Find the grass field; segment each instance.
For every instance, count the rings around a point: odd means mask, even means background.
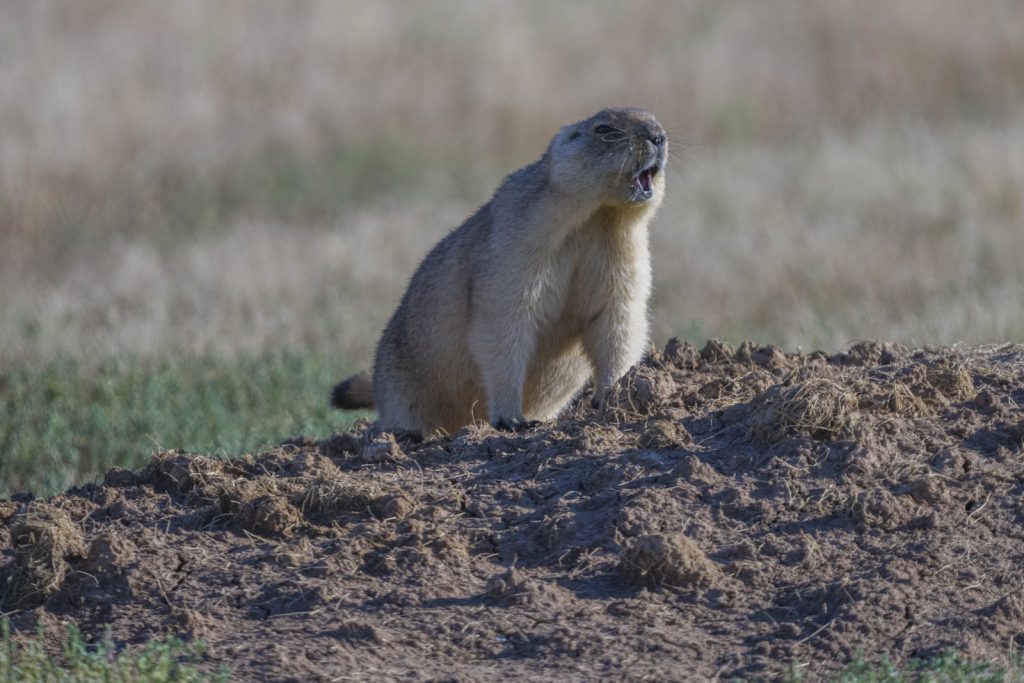
[[[0,384],[5,396],[0,422],[5,457],[0,468],[0,497],[29,488],[38,493],[54,492],[101,475],[113,466],[138,463],[157,451],[172,447],[214,454],[250,452],[271,448],[289,435],[308,434],[326,437],[352,421],[327,407],[329,386],[348,369],[336,358],[310,353],[283,352],[236,358],[231,361],[205,356],[176,360],[170,357],[111,359],[96,365],[70,359],[53,360],[37,366],[22,366],[0,373]]]
[[[0,451],[0,494],[27,487],[41,493],[86,480],[114,463],[134,464],[157,445],[229,452],[260,447],[302,431],[323,433],[352,419],[325,411],[323,392],[341,373],[369,364],[375,339],[419,259],[434,242],[486,199],[504,174],[539,155],[557,127],[606,105],[628,103],[651,107],[670,131],[673,153],[666,203],[654,228],[655,292],[651,307],[655,339],[754,338],[792,348],[839,348],[859,338],[883,338],[915,345],[1024,340],[1021,227],[1024,223],[1024,49],[1022,5],[1008,0],[969,5],[952,1],[863,4],[671,2],[457,3],[252,2],[137,4],[106,1],[9,3],[0,8]]]

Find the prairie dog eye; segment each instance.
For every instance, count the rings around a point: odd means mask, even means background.
[[[607,142],[612,142],[622,140],[625,136],[624,132],[611,126],[602,124],[596,127],[593,131],[603,140]]]

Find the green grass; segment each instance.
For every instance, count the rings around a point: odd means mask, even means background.
[[[27,490],[42,496],[88,481],[113,466],[136,467],[157,450],[178,448],[221,455],[255,451],[271,447],[286,438],[300,434],[327,435],[350,424],[353,417],[330,409],[326,400],[330,387],[352,369],[336,358],[314,353],[278,352],[227,361],[211,357],[133,358],[94,363],[62,359],[35,364],[15,363],[0,369],[0,497]]]
[[[191,665],[203,658],[205,649],[202,643],[187,644],[175,637],[165,641],[150,641],[137,651],[117,651],[108,634],[103,640],[89,646],[76,626],[71,626],[60,657],[51,657],[45,652],[41,631],[36,637],[18,642],[11,636],[9,621],[0,622],[0,683],[94,683],[228,681],[228,674],[225,669],[214,675],[198,671]]]
[[[964,660],[955,650],[947,649],[934,658],[913,659],[900,669],[886,658],[873,662],[858,658],[830,680],[836,683],[1018,683],[1024,681],[1024,670],[1016,663],[1007,668],[994,663]],[[794,665],[787,679],[795,683],[803,680],[799,666]]]

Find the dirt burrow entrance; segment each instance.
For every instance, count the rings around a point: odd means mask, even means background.
[[[141,471],[112,470],[101,484],[74,489],[45,501],[23,496],[0,502],[0,605],[19,633],[32,634],[39,624],[55,646],[72,621],[94,638],[109,624],[115,641],[126,646],[173,634],[207,642],[210,669],[226,663],[240,679],[435,678],[473,680],[510,676],[535,679],[764,677],[780,674],[796,660],[812,678],[836,670],[860,652],[904,661],[954,647],[968,657],[1001,660],[1024,642],[1024,347],[912,350],[864,341],[839,354],[786,354],[774,347],[710,342],[701,350],[674,340],[628,374],[599,413],[583,401],[559,421],[514,435],[475,425],[450,437],[417,443],[371,433],[365,424],[325,441],[297,438],[266,454],[223,460],[174,451],[159,454]]]

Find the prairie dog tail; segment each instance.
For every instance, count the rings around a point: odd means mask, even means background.
[[[365,409],[374,409],[373,380],[371,374],[365,371],[350,376],[335,386],[331,393],[330,403],[334,408],[346,410]]]

